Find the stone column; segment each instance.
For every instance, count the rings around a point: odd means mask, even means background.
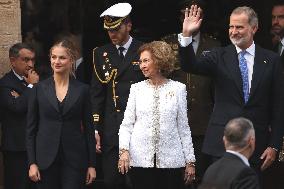
[[[10,71],[10,66],[8,56],[8,51],[11,45],[13,45],[13,44],[21,41],[21,19],[20,0],[0,0],[0,77],[2,77],[9,69]],[[3,187],[3,172],[2,153],[0,153],[0,189],[4,188]]]
[[[0,77],[10,69],[8,55],[8,51],[11,45],[13,45],[13,44],[21,41],[21,15],[20,4],[20,0],[0,0]]]

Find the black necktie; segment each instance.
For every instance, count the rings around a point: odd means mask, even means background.
[[[20,80],[23,85],[26,86],[29,84],[23,79],[21,80]]]
[[[121,45],[118,49],[119,51],[119,55],[122,61],[124,58],[123,50],[124,52],[125,48],[122,46]]]

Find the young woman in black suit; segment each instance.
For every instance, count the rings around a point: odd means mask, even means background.
[[[53,76],[35,86],[30,96],[28,109],[27,126],[27,149],[29,164],[29,176],[37,185],[38,189],[79,189],[84,188],[85,184],[90,184],[96,178],[95,161],[96,152],[95,131],[91,111],[91,106],[88,86],[77,81],[74,77],[75,49],[73,43],[65,39],[54,44],[50,51],[50,56],[51,66],[53,70]]]

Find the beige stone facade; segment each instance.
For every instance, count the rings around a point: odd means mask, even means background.
[[[21,17],[20,4],[20,0],[0,0],[0,77],[10,69],[9,64],[8,55],[8,51],[11,45],[13,44],[21,41]]]
[[[20,4],[20,0],[0,0],[0,77],[2,77],[10,68],[8,56],[8,51],[11,45],[13,45],[13,44],[21,41],[21,17]],[[3,173],[2,152],[0,155],[0,189],[4,188],[3,187]]]

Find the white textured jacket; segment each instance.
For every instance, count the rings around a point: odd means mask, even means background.
[[[186,90],[186,86],[180,82],[169,80],[164,84],[158,87],[155,87],[149,83],[149,79],[141,82],[131,85],[130,93],[122,124],[120,125],[119,136],[119,148],[129,150],[130,156],[130,166],[139,167],[154,167],[154,154],[156,154],[156,167],[161,168],[175,168],[184,167],[186,163],[195,161],[194,151],[192,142],[191,133],[188,123],[187,113]]]

